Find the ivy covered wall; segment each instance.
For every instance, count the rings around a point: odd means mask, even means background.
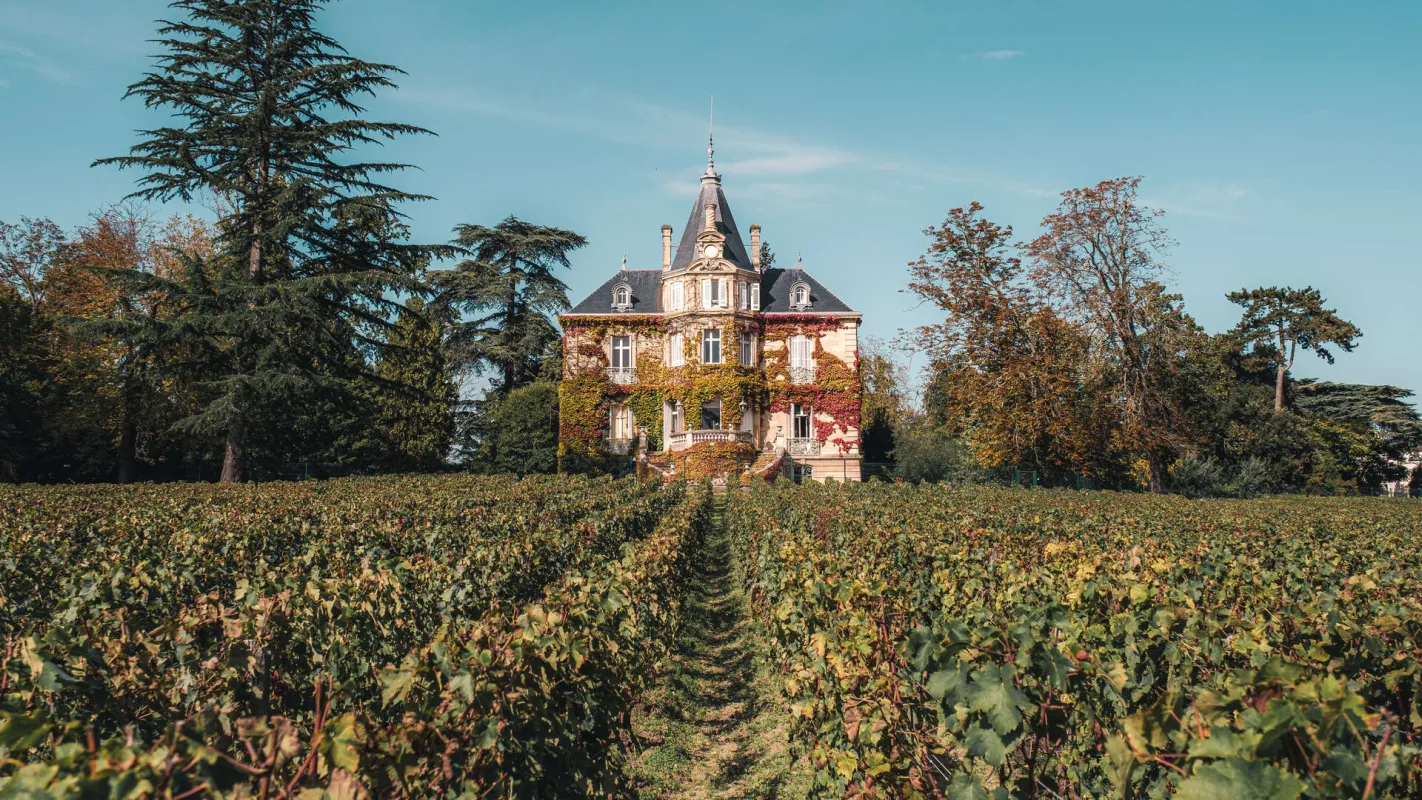
[[[823,347],[826,335],[856,323],[831,315],[729,315],[715,312],[666,318],[650,315],[600,316],[567,315],[561,318],[564,330],[565,375],[560,388],[560,454],[601,455],[610,406],[619,402],[630,407],[638,427],[646,430],[651,450],[662,448],[663,412],[666,402],[679,401],[688,415],[709,401],[721,400],[723,430],[741,428],[742,406],[770,413],[788,412],[791,403],[805,403],[815,410],[814,436],[819,440],[848,444],[858,436],[861,386],[856,353],[850,353],[847,362]],[[611,336],[633,336],[637,375],[633,383],[616,384],[607,378]],[[789,379],[789,337],[804,334],[814,342],[815,377],[812,384],[793,385]],[[700,364],[700,333],[711,327],[721,332],[722,364]],[[761,366],[739,364],[741,333],[753,334]],[[684,366],[668,366],[664,358],[670,334],[681,332]]]

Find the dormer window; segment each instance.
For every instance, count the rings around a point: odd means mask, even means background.
[[[632,308],[632,298],[630,286],[624,283],[616,286],[613,291],[612,308],[616,311],[630,311]]]
[[[794,310],[802,310],[810,308],[811,304],[811,296],[810,287],[804,283],[797,283],[792,287],[791,294],[791,305]]]

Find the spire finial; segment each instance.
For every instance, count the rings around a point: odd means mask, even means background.
[[[716,174],[714,168],[714,96],[711,96],[710,107],[710,112],[708,120],[708,162],[706,176],[713,176]]]
[[[621,269],[623,272],[627,271],[628,263],[627,256],[625,252],[622,258]]]
[[[801,252],[797,249],[797,258],[796,269],[802,269],[802,259]]]

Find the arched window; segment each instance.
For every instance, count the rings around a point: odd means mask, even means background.
[[[797,310],[808,309],[811,304],[811,294],[810,287],[805,283],[796,283],[791,290],[791,307]]]
[[[623,283],[617,285],[613,291],[612,307],[616,310],[629,310],[632,306],[631,290],[629,285]]]

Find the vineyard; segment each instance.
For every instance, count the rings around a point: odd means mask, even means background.
[[[887,485],[759,485],[718,498],[706,487],[585,478],[441,477],[338,480],[254,486],[0,487],[0,797],[925,797],[1422,798],[1422,507],[1388,500],[1299,498],[1220,502],[1098,493]]]
[[[1284,798],[1422,797],[1422,510],[1404,503],[1300,499],[1205,504],[1160,497],[872,485],[773,489],[731,502],[730,523],[755,606],[781,667],[786,698],[821,793],[835,796]]]

